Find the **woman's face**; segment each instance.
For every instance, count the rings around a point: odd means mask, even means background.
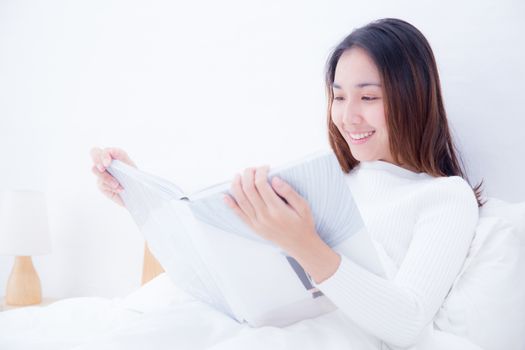
[[[393,163],[389,145],[389,139],[385,117],[383,97],[380,74],[375,64],[366,52],[357,46],[345,51],[340,58],[336,67],[333,88],[334,99],[332,104],[331,113],[332,120],[346,141],[354,158],[359,161],[365,161],[382,160]]]

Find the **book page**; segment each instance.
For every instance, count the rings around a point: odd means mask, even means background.
[[[297,161],[286,166],[277,169],[270,173],[278,176],[291,185],[293,189],[308,202],[315,220],[316,230],[325,243],[332,247],[339,244],[357,232],[363,226],[363,222],[346,182],[340,166],[334,154],[326,152],[321,152],[305,158],[301,162]],[[207,196],[189,196],[189,204],[195,216],[199,220],[224,231],[257,241],[264,244],[271,244],[252,231],[222,199],[224,193],[224,188],[220,186],[211,191],[207,191]],[[269,180],[273,177],[269,174]]]
[[[224,294],[238,322],[244,322],[254,327],[267,326],[285,326],[307,318],[314,317],[336,309],[335,306],[312,284],[311,279],[297,262],[278,248],[268,245],[263,245],[253,240],[230,234],[218,228],[201,222],[196,239],[201,250],[204,260],[208,262],[210,270]]]
[[[114,159],[108,170],[121,184],[124,190],[120,195],[132,217],[138,226],[148,244],[149,249],[175,284],[194,297],[211,305],[221,311],[233,317],[233,314],[225,300],[220,289],[215,282],[199,252],[199,247],[194,244],[192,234],[194,217],[189,210],[185,210],[186,206],[177,206],[183,194],[177,187],[167,181],[141,171]]]

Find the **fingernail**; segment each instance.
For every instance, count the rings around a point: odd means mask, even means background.
[[[100,165],[97,165],[99,171],[102,172],[104,171],[104,167],[103,166],[99,164]]]
[[[224,195],[223,197],[223,201],[229,206],[231,207],[231,203],[229,197],[228,199],[228,195]]]

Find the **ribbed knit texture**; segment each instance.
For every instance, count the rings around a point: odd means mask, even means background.
[[[435,178],[425,173],[415,173],[390,163],[382,161],[362,162],[347,175],[347,180],[371,237],[381,246],[398,269],[396,274],[388,280],[371,273],[344,256],[336,272],[329,278],[316,286],[353,321],[364,330],[392,346],[405,347],[416,344],[421,333],[432,321],[450,289],[463,264],[473,237],[478,218],[478,207],[474,193],[466,181],[456,176]]]

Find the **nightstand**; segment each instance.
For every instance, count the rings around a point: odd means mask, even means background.
[[[16,306],[6,305],[5,302],[5,298],[4,297],[0,298],[0,312],[5,311],[21,308],[27,307],[34,306],[40,307],[49,305],[61,299],[56,298],[43,298],[41,303],[39,304],[23,306]]]

